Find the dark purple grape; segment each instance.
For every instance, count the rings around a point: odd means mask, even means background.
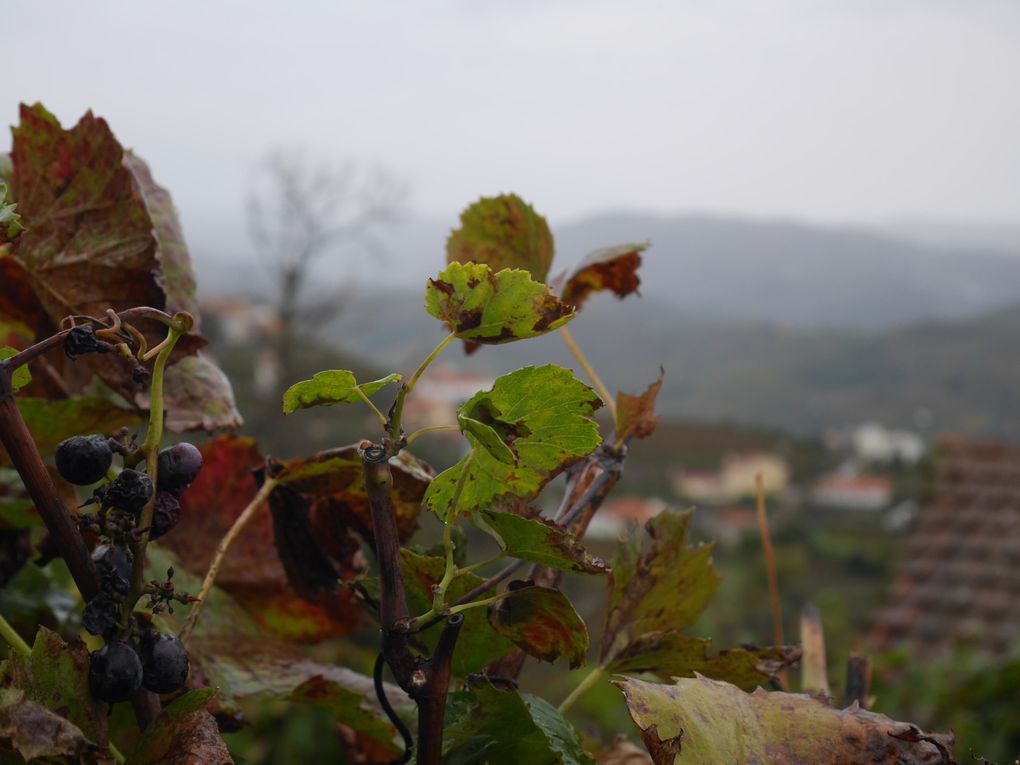
[[[189,669],[189,658],[183,645],[175,636],[162,633],[147,633],[142,639],[140,646],[140,654],[143,670],[142,685],[148,690],[158,694],[172,693],[182,687],[187,680]]]
[[[128,644],[121,642],[112,642],[90,655],[89,684],[93,696],[102,702],[113,703],[128,700],[141,685],[143,676],[142,663],[134,649]]]
[[[102,592],[87,602],[83,610],[82,621],[83,626],[90,634],[110,637],[117,631],[120,614],[119,600],[108,592]]]
[[[137,515],[153,494],[153,485],[151,479],[144,473],[130,469],[124,469],[114,481],[102,488],[101,498],[104,505],[116,508]]]
[[[104,592],[122,596],[127,595],[130,590],[133,573],[132,559],[125,548],[109,544],[101,544],[95,548],[92,555],[100,585]]]
[[[112,349],[111,344],[97,338],[92,325],[81,325],[71,329],[64,338],[63,348],[67,357],[73,359],[81,355],[92,353],[105,353]]]
[[[157,481],[158,489],[174,493],[179,498],[195,479],[202,468],[202,456],[200,450],[190,443],[183,442],[171,446],[161,451],[158,456]]]
[[[157,493],[149,536],[150,539],[158,539],[173,529],[179,521],[181,516],[180,502],[177,496],[169,492],[161,490]]]
[[[70,483],[78,485],[90,485],[104,478],[112,463],[113,452],[106,437],[99,435],[74,436],[63,441],[58,445],[55,455],[55,461],[59,474]]]

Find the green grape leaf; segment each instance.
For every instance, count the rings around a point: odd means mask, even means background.
[[[84,643],[79,638],[66,643],[60,636],[44,627],[39,627],[29,655],[12,652],[10,658],[0,665],[0,686],[15,688],[23,692],[25,700],[35,702],[65,718],[87,739],[98,746],[106,746],[108,732],[106,706],[92,698],[88,683],[89,653]]]
[[[466,765],[482,762],[492,765],[594,765],[594,761],[583,749],[577,732],[555,708],[541,698],[511,689],[498,688],[489,679],[479,676],[469,679],[469,691],[452,695],[450,720],[444,732],[443,761],[446,765]]]
[[[721,579],[712,566],[712,545],[699,545],[696,549],[686,545],[686,537],[693,511],[682,513],[666,511],[649,520],[645,528],[649,539],[639,553],[634,543],[624,544],[613,562],[609,581],[610,597],[602,643],[600,662],[604,667],[629,645],[650,633],[681,631],[691,626],[714,596]]]
[[[283,410],[286,415],[298,410],[318,406],[330,406],[341,403],[352,403],[361,401],[358,391],[369,398],[384,387],[402,381],[402,375],[392,374],[375,381],[358,384],[353,373],[346,370],[329,370],[315,373],[312,379],[299,382],[288,388],[283,397]]]
[[[586,663],[589,641],[586,625],[565,595],[557,589],[535,585],[528,581],[511,581],[508,587],[509,595],[489,607],[488,616],[493,629],[530,655],[551,663],[565,655],[572,670]]]
[[[9,242],[25,229],[21,222],[21,217],[17,211],[17,204],[8,202],[9,198],[9,194],[6,182],[0,179],[0,242]]]
[[[501,344],[538,336],[559,328],[575,316],[573,309],[559,301],[545,284],[533,280],[526,270],[506,269],[495,272],[487,265],[475,263],[452,263],[434,279],[430,279],[426,288],[425,307],[429,314],[446,323],[459,338],[481,344]]]
[[[576,537],[564,528],[541,516],[536,512],[528,516],[492,509],[481,510],[481,516],[498,539],[503,550],[509,556],[552,568],[584,574],[606,574],[610,569],[605,561],[590,554]]]
[[[693,638],[674,631],[641,635],[616,654],[604,668],[606,673],[653,673],[663,678],[690,677],[696,673],[749,690],[761,685],[800,658],[801,652],[798,647],[786,646],[751,649],[740,648],[721,651],[714,655],[709,655],[710,639]]]
[[[642,262],[641,253],[649,247],[649,242],[642,243],[618,245],[597,250],[589,254],[568,274],[563,274],[555,280],[554,290],[563,302],[580,309],[593,292],[610,290],[620,299],[637,292],[640,281],[637,271]]]
[[[527,270],[536,282],[545,282],[554,256],[554,241],[546,220],[516,194],[480,198],[462,212],[460,218],[461,226],[451,233],[447,241],[447,262],[465,263],[470,262],[487,264],[494,271],[510,268]]]
[[[154,763],[202,763],[206,765],[233,765],[234,761],[219,733],[216,721],[207,709],[217,692],[212,689],[190,690],[163,708],[160,714],[144,731],[127,756],[125,765],[150,765]]]
[[[642,439],[650,436],[655,430],[658,420],[655,410],[656,401],[663,382],[664,371],[660,369],[660,376],[656,381],[650,384],[642,394],[635,396],[621,392],[617,394],[616,405],[616,436],[618,441],[634,438]]]
[[[463,611],[464,621],[460,630],[452,663],[454,673],[462,677],[482,670],[485,665],[513,650],[514,644],[495,632],[486,617],[483,607]],[[442,579],[445,569],[444,558],[420,556],[405,548],[401,548],[401,561],[409,611],[413,615],[427,612],[432,607],[433,589]],[[464,573],[454,577],[446,592],[446,602],[454,602],[485,581],[480,577],[471,573]],[[441,623],[420,633],[425,649],[431,654],[438,640],[442,627]]]
[[[15,392],[31,382],[31,374],[26,363],[13,371],[12,378],[12,387]],[[13,357],[19,352],[17,349],[9,347],[2,347],[0,350],[0,360],[8,359]]]
[[[45,455],[53,453],[58,444],[66,438],[84,433],[96,433],[109,434],[123,427],[137,425],[142,421],[137,411],[120,407],[106,399],[98,398],[76,398],[49,401],[41,398],[21,397],[15,401],[40,452]],[[0,464],[9,462],[6,451],[0,446]]]
[[[497,379],[490,391],[478,393],[459,410],[460,415],[488,426],[516,457],[511,465],[493,454],[471,429],[465,432],[473,448],[473,454],[435,478],[424,498],[425,505],[444,519],[450,514],[458,479],[466,463],[469,471],[457,505],[457,512],[470,513],[503,497],[518,497],[528,500],[536,496],[549,481],[571,464],[593,451],[600,443],[599,429],[590,416],[602,403],[596,394],[567,370],[551,365],[521,369]]]
[[[749,695],[733,685],[700,677],[678,679],[674,685],[658,684],[635,679],[613,680],[623,693],[632,719],[656,765],[722,765],[756,762],[784,765],[818,762],[821,752],[830,765],[858,765],[865,762],[881,765],[913,765],[946,763],[938,748],[952,749],[953,734],[926,735],[914,726],[853,706],[841,711],[810,695],[757,690]]]
[[[98,754],[99,747],[88,739],[73,723],[42,705],[27,698],[24,691],[16,688],[0,688],[0,762],[32,762],[39,758],[61,758],[59,762],[79,762],[85,755]],[[12,750],[18,753],[22,759],[8,760],[3,750]]]
[[[397,733],[394,726],[376,710],[366,705],[365,699],[362,695],[345,688],[338,683],[316,675],[298,686],[287,698],[290,702],[314,705],[328,711],[334,719],[338,720],[357,734],[373,742],[375,749],[390,759],[396,758],[404,749],[393,740]]]

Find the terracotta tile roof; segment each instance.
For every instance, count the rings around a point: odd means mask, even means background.
[[[945,655],[956,645],[971,645],[993,654],[1005,652],[1020,636],[1020,448],[994,444],[973,444],[944,438],[937,448],[934,481],[931,494],[921,507],[903,550],[903,559],[891,589],[887,606],[880,612],[872,628],[871,639],[881,649],[908,643],[921,656]]]

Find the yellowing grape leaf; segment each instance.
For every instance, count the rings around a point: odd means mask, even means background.
[[[692,676],[696,673],[731,683],[743,689],[751,690],[764,683],[781,670],[795,662],[800,656],[800,648],[785,646],[757,649],[739,648],[720,651],[716,654],[709,654],[710,639],[690,637],[675,631],[642,634],[616,654],[604,668],[607,673],[653,673],[663,678]]]
[[[506,463],[506,452],[494,454],[490,444],[468,428],[466,435],[473,448],[472,455],[436,477],[425,494],[424,504],[443,518],[450,514],[458,480],[466,464],[468,473],[455,511],[461,513],[470,513],[503,497],[533,498],[557,474],[598,447],[601,438],[591,415],[602,403],[596,394],[567,370],[552,365],[521,369],[497,379],[491,390],[478,393],[459,410],[461,415],[487,426],[515,457],[512,463]]]
[[[641,264],[641,253],[649,247],[649,242],[618,245],[597,250],[589,254],[568,274],[563,274],[555,280],[555,291],[563,302],[580,309],[593,292],[610,290],[620,299],[637,292],[640,281],[637,271]]]
[[[555,253],[553,239],[546,220],[529,205],[514,193],[481,199],[462,211],[460,218],[461,226],[450,234],[447,243],[447,262],[469,263],[485,263],[495,272],[506,268],[525,269],[536,282],[545,282]]]
[[[506,269],[495,272],[487,265],[476,263],[452,263],[434,279],[430,279],[426,288],[425,307],[429,314],[446,323],[459,338],[481,344],[502,344],[545,334],[565,324],[575,316],[573,309],[560,302],[550,291],[547,285],[534,281],[526,270]]]
[[[693,511],[682,513],[664,511],[647,522],[648,541],[640,551],[632,544],[623,546],[613,562],[610,578],[610,604],[603,638],[600,663],[606,665],[631,642],[648,633],[679,631],[690,627],[715,595],[721,578],[714,570],[711,559],[712,546],[701,544],[696,549],[686,545],[686,537]]]
[[[760,688],[750,695],[732,685],[698,676],[667,685],[629,679],[613,681],[623,692],[631,716],[656,765],[723,765],[757,762],[773,765],[800,765],[824,760],[827,765],[859,765],[866,762],[878,765],[924,765],[947,762],[938,748],[951,749],[953,738],[951,734],[924,735],[912,725],[854,707],[837,710],[816,698],[805,694],[769,693]]]
[[[358,385],[353,373],[346,370],[329,370],[315,373],[312,379],[299,382],[288,388],[283,397],[283,410],[286,415],[301,409],[317,406],[329,406],[341,403],[353,403],[361,400],[358,391],[366,397],[370,397],[387,385],[401,381],[402,377],[398,374],[391,374],[378,380]]]
[[[494,630],[530,655],[545,661],[553,662],[563,655],[567,658],[572,670],[586,663],[589,643],[587,628],[566,596],[557,589],[534,585],[530,580],[509,582],[508,590],[510,594],[489,607],[489,621]]]
[[[609,572],[609,567],[603,559],[592,556],[575,536],[562,527],[534,512],[527,516],[517,513],[485,508],[480,515],[497,538],[501,547],[508,556],[561,570],[589,574],[603,574]]]

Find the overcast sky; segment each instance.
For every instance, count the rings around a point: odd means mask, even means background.
[[[2,122],[14,123],[18,101],[41,101],[68,126],[88,107],[107,118],[120,139],[148,159],[158,180],[171,189],[187,225],[205,228],[214,220],[236,233],[242,214],[241,197],[253,163],[272,145],[303,145],[313,156],[381,162],[410,181],[415,209],[449,217],[477,195],[516,190],[555,220],[605,209],[690,210],[824,222],[873,223],[909,215],[960,220],[1020,222],[1020,3],[1013,0],[749,0],[742,2],[539,0],[415,2],[58,2],[36,1],[4,4]]]

